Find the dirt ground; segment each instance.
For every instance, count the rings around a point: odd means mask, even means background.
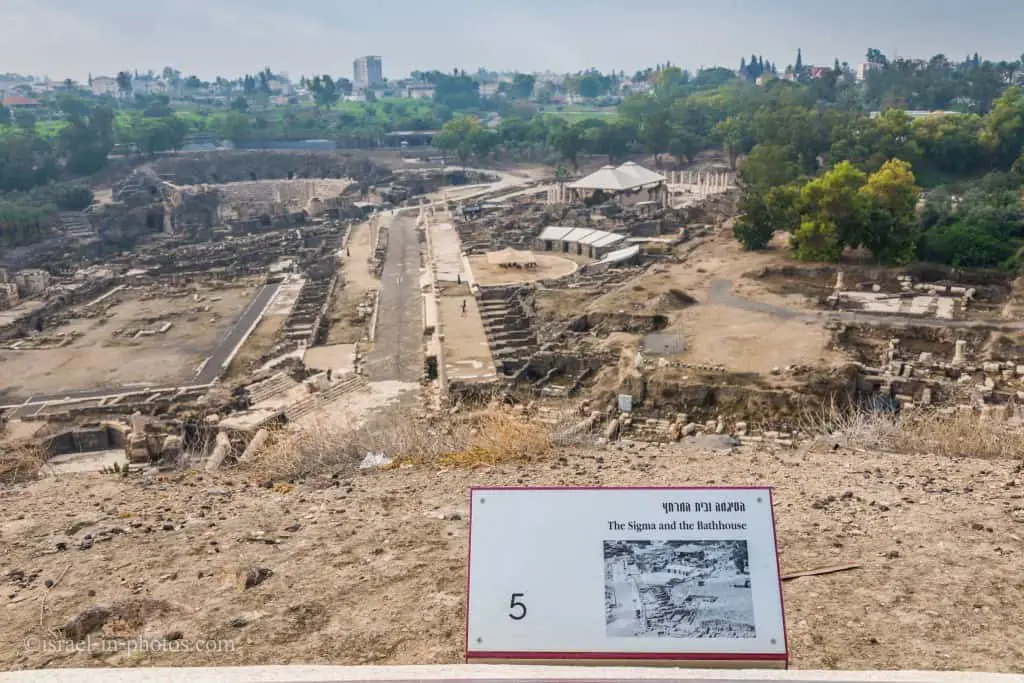
[[[260,358],[271,350],[278,341],[278,337],[283,329],[287,316],[275,315],[264,317],[257,325],[250,336],[246,340],[230,364],[224,378],[228,381],[240,378],[249,371],[250,364]]]
[[[346,344],[358,342],[364,335],[367,321],[358,322],[358,307],[368,292],[378,289],[381,283],[369,272],[368,262],[372,255],[372,231],[369,223],[363,222],[352,227],[347,246],[348,250],[342,257],[345,285],[337,291],[328,314],[330,319],[328,338],[328,344]]]
[[[0,567],[5,617],[0,623],[0,662],[4,668],[321,663],[344,664],[419,664],[459,662],[463,651],[468,489],[475,485],[773,485],[783,574],[840,563],[860,563],[858,570],[785,582],[785,604],[792,664],[797,668],[982,670],[1024,673],[1024,582],[1020,577],[1022,541],[1021,465],[1012,461],[973,460],[842,451],[740,450],[728,455],[697,452],[686,447],[627,444],[599,451],[571,452],[559,460],[446,471],[415,467],[261,489],[258,476],[244,473],[111,476],[98,474],[72,475],[0,490]],[[149,638],[180,637],[183,643],[230,640],[211,652],[46,652],[41,638],[87,608],[99,605],[126,615],[105,632]],[[273,571],[263,583],[247,589],[236,587],[236,572],[259,567]],[[80,550],[88,534],[95,544]]]
[[[114,296],[121,301],[108,312],[109,318],[79,318],[47,331],[79,332],[83,334],[68,346],[57,349],[18,351],[0,351],[0,373],[11,396],[27,397],[36,394],[139,383],[165,384],[191,379],[197,367],[210,353],[254,294],[252,285],[201,292],[207,297],[197,304],[192,297],[141,300],[142,290],[124,290]],[[157,328],[164,321],[174,323],[166,333],[137,338],[115,337],[111,333],[120,328]],[[196,311],[200,306],[210,306],[209,312]],[[158,318],[160,322],[146,322]]]
[[[475,280],[480,284],[486,286],[492,285],[524,283],[557,278],[569,275],[576,271],[578,267],[576,263],[570,260],[542,253],[534,253],[537,263],[536,268],[531,270],[516,268],[504,268],[489,264],[486,255],[478,255],[469,257]]]
[[[494,361],[483,325],[476,298],[466,295],[451,295],[440,297],[440,317],[444,324],[445,336],[444,343],[446,368],[449,380],[470,381],[491,380],[495,379],[495,370]],[[466,314],[462,315],[462,305],[464,301],[466,305]]]
[[[757,302],[813,312],[807,298],[799,294],[781,295],[770,292],[759,282],[743,275],[788,260],[782,244],[767,252],[744,252],[727,229],[718,234],[680,247],[686,255],[683,262],[657,266],[588,302],[579,290],[547,295],[546,299],[568,298],[565,303],[549,302],[547,308],[562,311],[629,312],[638,315],[664,314],[670,321],[663,333],[679,335],[685,339],[686,351],[679,358],[692,363],[722,365],[733,371],[768,373],[774,368],[794,364],[832,365],[848,360],[843,354],[825,349],[828,334],[821,323],[782,318],[761,312],[744,310],[712,301],[709,295],[712,281],[731,282],[733,294]],[[672,306],[669,295],[674,289],[696,299],[698,304],[686,307]]]

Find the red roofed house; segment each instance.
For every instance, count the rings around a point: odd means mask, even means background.
[[[28,109],[41,107],[42,103],[37,100],[31,98],[20,96],[8,96],[0,99],[0,104],[5,107],[13,109],[20,108]]]

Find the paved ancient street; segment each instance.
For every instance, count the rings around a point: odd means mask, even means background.
[[[395,380],[406,382],[418,382],[423,375],[423,353],[422,304],[420,289],[420,268],[421,262],[419,236],[414,217],[409,215],[384,216],[381,225],[390,227],[388,250],[382,275],[374,347],[367,357],[366,370],[371,381]]]

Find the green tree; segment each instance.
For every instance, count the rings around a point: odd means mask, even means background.
[[[132,78],[131,74],[125,71],[120,71],[116,77],[116,81],[120,95],[126,96],[132,93]]]
[[[731,116],[715,125],[713,132],[714,139],[721,145],[728,156],[730,169],[735,170],[738,156],[743,152],[749,129],[747,122],[737,117]]]
[[[816,217],[806,217],[801,222],[799,227],[792,236],[790,242],[794,257],[800,260],[817,262],[822,261],[835,262],[841,258],[844,248],[838,226],[829,220]]]
[[[219,136],[236,144],[243,142],[251,137],[252,127],[248,116],[238,111],[232,111],[223,117],[216,129]]]
[[[795,185],[782,185],[775,187],[745,187],[739,203],[740,216],[734,226],[734,235],[746,250],[758,250],[766,248],[776,232],[792,232],[798,223],[799,217],[797,210],[798,206],[799,190]]]
[[[76,118],[83,118],[87,116],[89,112],[89,107],[83,100],[68,93],[60,93],[55,99],[55,103],[58,109],[69,119]]]
[[[81,211],[93,203],[94,195],[87,185],[76,183],[59,182],[46,187],[46,198],[54,204],[60,211]]]
[[[672,124],[672,118],[668,104],[652,100],[643,115],[639,130],[639,139],[643,146],[645,152],[654,156],[656,166],[660,164],[660,155],[669,151],[673,133]]]
[[[805,218],[799,229],[807,237],[811,246],[807,247],[814,256],[811,260],[830,260],[819,257],[825,254],[832,254],[837,247],[841,256],[844,245],[855,248],[861,246],[867,211],[867,199],[860,191],[867,179],[866,174],[844,160],[820,177],[809,182],[801,190],[801,215]],[[835,232],[835,241],[831,238]]]
[[[871,251],[877,262],[905,264],[913,261],[918,235],[918,222],[915,213],[919,193],[910,164],[901,160],[889,160],[878,171],[870,176],[859,191],[867,203],[867,215],[857,242]]]
[[[498,135],[481,127],[471,133],[469,142],[471,146],[473,153],[478,159],[484,160],[495,150],[499,142]]]
[[[318,108],[324,108],[329,109],[334,106],[340,98],[340,94],[333,79],[329,75],[325,74],[321,76],[315,76],[312,80],[310,88],[313,93],[315,103]]]
[[[140,154],[151,156],[159,152],[179,149],[183,145],[187,127],[178,117],[158,118],[136,117],[132,118],[120,132],[124,142],[134,145]]]
[[[913,122],[913,138],[919,149],[923,165],[937,172],[958,175],[965,175],[976,171],[985,162],[985,150],[981,143],[981,134],[984,123],[982,118],[975,114],[949,114],[928,116]]]
[[[37,117],[33,111],[25,109],[14,109],[14,121],[16,126],[25,131],[30,132],[34,132],[37,122]]]
[[[991,113],[986,117],[982,138],[994,160],[1003,168],[1010,168],[1024,150],[1024,89],[1017,87],[1010,87],[994,103]]]
[[[479,120],[474,117],[464,116],[459,116],[446,123],[438,134],[433,137],[433,144],[439,149],[453,152],[461,165],[465,165],[474,152],[474,146],[478,135],[482,130]]]
[[[513,99],[522,100],[529,99],[533,93],[535,82],[535,76],[528,74],[522,74],[516,73],[513,78],[513,81],[508,91],[509,96]]]
[[[574,171],[578,171],[579,165],[579,154],[584,150],[586,143],[583,134],[585,127],[575,124],[568,124],[559,120],[553,126],[550,133],[550,144],[559,154],[562,159],[571,163]]]
[[[0,201],[0,246],[7,248],[26,245],[41,241],[49,235],[53,227],[57,222],[56,208],[52,206],[40,205],[19,201]]]
[[[796,164],[792,161],[790,148],[777,145],[757,144],[742,161],[739,167],[739,179],[744,186],[759,187],[772,187],[786,184],[796,179],[800,173]]]
[[[1005,262],[1013,256],[1015,251],[1014,243],[988,233],[981,229],[961,222],[950,225],[942,225],[926,233],[922,241],[921,256],[924,260],[965,268],[986,268]]]

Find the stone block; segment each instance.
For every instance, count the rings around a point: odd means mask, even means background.
[[[150,454],[147,445],[147,441],[145,436],[132,436],[128,441],[125,448],[125,454],[129,462],[136,463],[148,462],[150,459]]]

